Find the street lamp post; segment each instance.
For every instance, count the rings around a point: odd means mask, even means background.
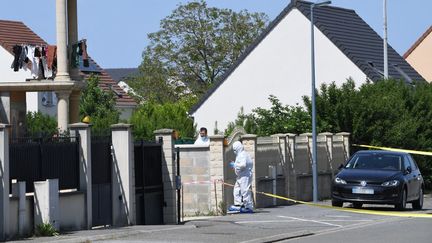
[[[310,8],[311,18],[311,69],[312,91],[312,148],[312,165],[313,187],[313,201],[316,202],[318,201],[318,190],[317,188],[318,184],[317,161],[317,145],[316,122],[316,117],[315,84],[315,62],[314,39],[314,18],[313,11],[315,7],[318,7],[331,4],[331,1],[324,1],[326,2],[315,3],[311,4]]]
[[[388,41],[387,30],[387,0],[383,0],[383,20],[384,30],[383,47],[383,51],[384,59],[383,63],[384,67],[384,78],[387,79],[388,79],[388,49],[387,45]]]

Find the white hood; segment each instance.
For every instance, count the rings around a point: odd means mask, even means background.
[[[241,142],[237,141],[235,142],[234,142],[233,146],[233,150],[235,154],[238,154],[244,150],[244,148]]]

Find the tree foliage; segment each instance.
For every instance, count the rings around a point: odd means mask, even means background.
[[[242,110],[240,112],[236,121],[229,123],[226,134],[230,134],[235,126],[242,126],[249,133],[255,134],[262,136],[279,133],[301,133],[310,128],[310,115],[300,106],[284,106],[277,97],[270,95],[269,100],[271,103],[271,108],[267,109],[259,107],[253,110],[252,114],[244,114]]]
[[[166,128],[171,128],[176,130],[181,138],[193,138],[196,132],[196,125],[194,125],[193,120],[187,113],[189,107],[183,102],[159,104],[150,102],[146,102],[137,109],[132,116],[131,122],[134,126],[134,137],[140,139],[149,140],[154,140],[154,136],[153,132],[156,130]]]
[[[427,83],[417,83],[413,86],[407,85],[402,81],[394,80],[385,80],[374,83],[367,83],[356,89],[353,80],[348,80],[339,87],[334,83],[322,85],[316,94],[317,132],[330,132],[335,133],[343,131],[351,133],[351,143],[356,144],[364,144],[427,151],[432,151],[432,85]],[[282,106],[276,97],[269,96],[273,106],[269,109],[256,108],[251,114],[241,114],[230,126],[244,124],[240,121],[248,120],[248,124],[254,124],[253,128],[245,131],[266,136],[277,133],[291,132],[296,133],[311,132],[311,102],[309,97],[303,97],[304,104],[306,111],[301,107]],[[428,187],[432,188],[432,165],[428,156],[414,156],[421,169]],[[353,147],[353,152],[359,148]]]
[[[264,13],[250,13],[245,10],[237,12],[227,9],[221,9],[213,7],[208,7],[204,0],[187,3],[176,8],[173,13],[160,21],[161,30],[148,35],[150,42],[143,54],[143,61],[140,67],[141,75],[128,81],[130,86],[142,97],[161,103],[166,102],[173,102],[185,93],[191,92],[199,97],[234,63],[245,50],[257,37],[267,25],[268,19]]]
[[[43,114],[40,112],[28,112],[26,115],[27,134],[31,137],[51,137],[56,134],[58,133],[57,125],[57,121],[55,118],[48,115]]]
[[[99,76],[91,75],[87,81],[87,85],[86,89],[82,92],[80,104],[80,115],[81,119],[86,116],[90,116],[92,127],[92,132],[97,135],[106,135],[110,134],[110,126],[119,122],[119,117],[120,113],[115,107],[115,100],[113,92],[106,92],[99,88]]]

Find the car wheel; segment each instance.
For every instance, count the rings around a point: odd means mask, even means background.
[[[423,205],[423,197],[424,197],[423,193],[423,189],[421,187],[419,193],[419,197],[416,201],[412,202],[412,205],[413,209],[420,210],[422,209]]]
[[[343,206],[343,202],[341,201],[336,200],[332,200],[332,206],[337,207],[342,207]]]
[[[363,203],[358,202],[354,202],[353,205],[354,208],[358,209],[362,208]]]
[[[402,193],[400,203],[396,204],[395,207],[398,210],[405,210],[406,206],[407,195],[407,191],[405,188]]]

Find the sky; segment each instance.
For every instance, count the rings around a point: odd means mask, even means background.
[[[142,52],[148,44],[147,34],[160,30],[159,21],[167,16],[180,4],[190,2],[190,0],[78,0],[78,25],[79,39],[87,39],[88,51],[90,56],[103,68],[123,68],[138,67],[142,60]],[[402,56],[414,43],[432,24],[432,0],[387,0],[388,10],[388,43]],[[43,39],[51,44],[55,44],[56,40],[55,31],[55,0],[0,0],[0,19],[22,21]],[[251,12],[264,12],[272,21],[289,4],[290,0],[206,0],[207,4],[212,7],[227,8],[237,11],[245,9]],[[381,37],[383,32],[383,0],[332,0],[332,5],[355,10]]]

